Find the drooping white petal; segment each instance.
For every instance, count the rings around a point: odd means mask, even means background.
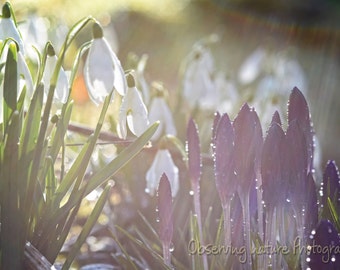
[[[22,76],[24,80],[24,84],[26,85],[27,93],[26,91],[26,96],[30,98],[33,94],[33,87],[34,89],[32,77],[26,62],[20,50],[18,53],[18,74],[20,77]],[[20,87],[19,89],[21,92],[22,87]]]
[[[262,48],[258,48],[252,53],[246,59],[241,66],[239,70],[238,77],[241,83],[244,84],[248,84],[252,82],[258,77],[262,67],[263,61],[266,55],[266,51]]]
[[[160,121],[159,126],[152,138],[152,140],[156,140],[163,134],[168,134],[176,136],[177,132],[172,115],[172,114],[167,104],[164,99],[165,98],[160,97],[156,97],[154,98],[153,98],[150,105],[149,118],[150,123],[155,123],[153,122]]]
[[[139,92],[136,87],[129,87],[127,92],[123,99],[119,115],[119,123],[117,127],[117,132],[120,137],[125,139],[127,134],[126,123],[127,123],[130,130],[134,135],[139,136],[147,129],[149,123],[147,110],[145,105]]]
[[[107,42],[104,38],[95,38],[92,42],[85,64],[84,69],[84,75],[85,81],[91,100],[96,104],[102,103],[104,101],[105,97],[109,95],[115,88],[121,95],[125,95],[127,87],[124,72],[120,63],[120,62],[112,50]]]
[[[166,149],[161,149],[157,151],[157,152],[152,164],[150,168],[147,172],[146,177],[147,185],[146,192],[153,196],[158,187],[159,182],[162,175],[164,173],[166,174],[170,183],[171,189],[172,197],[175,197],[177,193],[179,188],[178,171],[177,167],[172,160],[170,152]]]
[[[18,27],[22,36],[25,41],[25,47],[28,57],[33,60],[37,60],[37,54],[33,47],[37,48],[40,52],[43,50],[48,39],[47,19],[42,17],[38,17],[37,15],[30,15],[27,19],[18,25]]]
[[[189,55],[183,81],[183,92],[184,96],[191,107],[198,105],[202,107],[210,107],[216,105],[217,98],[216,95],[216,89],[212,77],[214,70],[213,58],[210,51],[205,46],[200,46],[193,49],[195,50]]]
[[[18,30],[15,25],[14,21],[10,18],[0,18],[0,40],[4,40],[8,38],[13,38],[17,43],[21,52],[25,55],[25,51],[22,39]]]
[[[66,74],[62,66],[59,72],[58,78],[54,95],[54,100],[62,103],[66,103],[68,98],[69,92],[68,83],[68,79]],[[54,70],[57,62],[57,56],[55,55],[53,56],[47,56],[44,73],[43,76],[42,80],[44,84],[45,95],[44,99],[46,100],[50,86],[50,81],[53,75]]]

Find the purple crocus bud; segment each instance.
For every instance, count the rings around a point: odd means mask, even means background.
[[[170,183],[165,173],[161,177],[158,189],[158,202],[159,224],[159,236],[161,241],[164,242],[169,243],[172,241],[173,231],[173,218],[172,203],[172,199]]]
[[[255,179],[255,171],[256,167],[260,164],[260,156],[262,145],[262,131],[260,122],[256,113],[254,110],[249,108],[248,104],[244,104],[241,109],[234,121],[233,125],[235,134],[235,145],[234,143],[235,154],[234,158],[235,162],[235,172],[239,183],[239,187],[244,191],[249,191],[251,181]]]
[[[263,194],[263,198],[267,207],[273,210],[275,206],[281,205],[285,202],[286,198],[287,190],[287,182],[283,175],[285,172],[285,158],[284,156],[286,148],[286,140],[284,132],[281,127],[276,122],[272,122],[269,129],[263,145],[262,154],[261,170],[262,178]]]
[[[327,162],[327,165],[323,175],[323,182],[322,191],[323,195],[322,199],[322,203],[324,207],[327,205],[327,201],[328,197],[333,201],[331,202],[336,201],[339,206],[340,202],[339,203],[340,196],[340,178],[338,169],[335,163],[335,161],[331,160]],[[337,194],[335,193],[337,190]]]
[[[296,120],[290,122],[286,133],[287,141],[286,157],[289,183],[288,181],[288,188],[289,198],[292,202],[295,209],[299,214],[302,210],[305,202],[305,197],[301,195],[304,194],[306,189],[307,169],[307,150],[305,137],[302,129],[300,123]]]
[[[306,100],[301,91],[296,87],[292,91],[289,99],[288,108],[288,125],[294,121],[297,121],[300,126],[306,141],[307,155],[308,158],[307,163],[307,168],[308,172],[313,170],[313,162],[314,140],[313,138],[314,134],[312,127],[308,105]]]
[[[233,195],[236,190],[236,182],[234,178],[233,164],[234,148],[234,130],[228,115],[227,114],[223,114],[218,123],[216,130],[215,142],[214,153],[215,177],[216,185],[222,204],[225,206]]]
[[[188,164],[189,172],[192,183],[192,185],[197,187],[198,186],[201,174],[201,164],[200,143],[198,133],[197,125],[193,119],[190,119],[188,123],[187,130],[187,144],[188,160]]]
[[[277,111],[275,111],[272,117],[271,125],[273,123],[277,123],[280,127],[282,124],[279,112]]]
[[[334,270],[339,269],[340,255],[340,240],[339,235],[336,229],[332,223],[328,220],[321,220],[316,230],[313,230],[310,236],[311,241],[310,246],[311,248],[310,253],[307,259],[308,264],[311,270],[320,270],[318,269],[327,270]]]

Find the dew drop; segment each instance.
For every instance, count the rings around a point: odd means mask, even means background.
[[[287,203],[290,203],[291,201],[288,197],[286,200]]]
[[[145,192],[149,194],[150,192],[151,191],[147,188],[145,188]]]
[[[156,221],[158,223],[161,221],[157,218]]]
[[[190,190],[189,193],[189,195],[193,196],[194,195],[194,191],[192,190]]]
[[[158,206],[155,210],[157,212],[159,212]]]
[[[308,262],[310,262],[311,261],[310,257],[307,257],[306,260]]]
[[[316,230],[314,228],[311,232],[312,235],[315,235],[316,234]]]
[[[176,249],[175,248],[173,242],[170,243],[169,251],[172,252]]]
[[[332,230],[329,226],[328,231],[328,233],[332,233]]]
[[[331,261],[334,262],[336,261],[336,258],[333,256],[332,255]]]

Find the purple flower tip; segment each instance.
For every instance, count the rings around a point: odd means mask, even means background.
[[[234,142],[234,130],[228,115],[224,113],[217,126],[216,131],[215,143],[214,152],[215,176],[216,184],[222,203],[223,204],[227,203],[228,199],[233,195],[236,190],[235,181],[233,171],[233,164]]]
[[[173,219],[172,200],[171,189],[169,181],[165,173],[161,177],[158,189],[158,202],[159,224],[159,234],[160,240],[164,243],[170,243],[172,239],[173,233]]]

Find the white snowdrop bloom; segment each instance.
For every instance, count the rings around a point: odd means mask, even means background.
[[[188,57],[186,68],[184,75],[183,88],[183,93],[185,98],[191,107],[198,105],[203,108],[212,108],[216,106],[216,102],[218,101],[216,88],[214,84],[213,76],[214,68],[213,58],[211,53],[209,49],[205,46],[196,46]]]
[[[93,102],[98,105],[104,101],[105,97],[109,95],[115,88],[120,95],[124,96],[127,91],[127,86],[124,71],[119,60],[104,37],[103,36],[103,30],[99,24],[95,23],[93,27],[93,39],[84,67],[84,77],[87,89],[90,97]]]
[[[266,56],[266,51],[262,48],[257,48],[255,51],[248,56],[241,66],[239,70],[238,77],[239,81],[243,84],[248,84],[254,81],[259,75],[262,69],[263,62]]]
[[[161,176],[162,176],[164,172],[167,176],[170,183],[171,189],[172,197],[175,197],[178,191],[179,187],[179,171],[177,167],[174,163],[171,156],[170,152],[166,149],[159,149],[157,152],[152,164],[146,175],[147,186],[145,191],[153,196],[158,187]]]
[[[169,107],[164,98],[165,97],[159,96],[155,96],[151,101],[149,111],[149,119],[150,123],[155,123],[153,122],[159,121],[159,125],[156,131],[152,137],[151,139],[154,141],[160,138],[161,135],[174,135],[174,137],[177,133],[176,127],[175,127],[173,118],[172,113]]]
[[[139,136],[146,130],[149,124],[148,115],[147,109],[142,99],[141,95],[135,85],[135,82],[133,77],[130,73],[127,78],[128,88],[126,94],[123,98],[119,114],[119,122],[117,126],[117,130],[119,137],[126,139],[127,134],[127,130],[126,125],[127,124],[130,130],[134,135]]]
[[[17,43],[22,54],[25,54],[25,51],[22,39],[20,34],[16,26],[14,21],[12,20],[11,15],[9,3],[5,3],[2,9],[2,16],[0,19],[0,40],[6,40],[7,38],[11,38],[15,40]]]
[[[33,47],[37,48],[40,52],[43,50],[48,40],[48,22],[47,18],[39,17],[36,15],[30,15],[26,20],[18,25],[18,27],[22,36],[25,41],[25,49],[27,53],[27,57],[33,60],[37,60],[37,53]]]
[[[45,95],[44,100],[46,101],[50,87],[50,82],[54,72],[58,59],[55,53],[54,49],[51,44],[49,44],[47,50],[47,55],[44,72],[43,76],[42,81],[44,84]],[[58,102],[65,103],[66,103],[68,98],[69,92],[68,77],[66,73],[62,67],[61,68],[58,77],[55,90],[54,96],[54,100]]]

